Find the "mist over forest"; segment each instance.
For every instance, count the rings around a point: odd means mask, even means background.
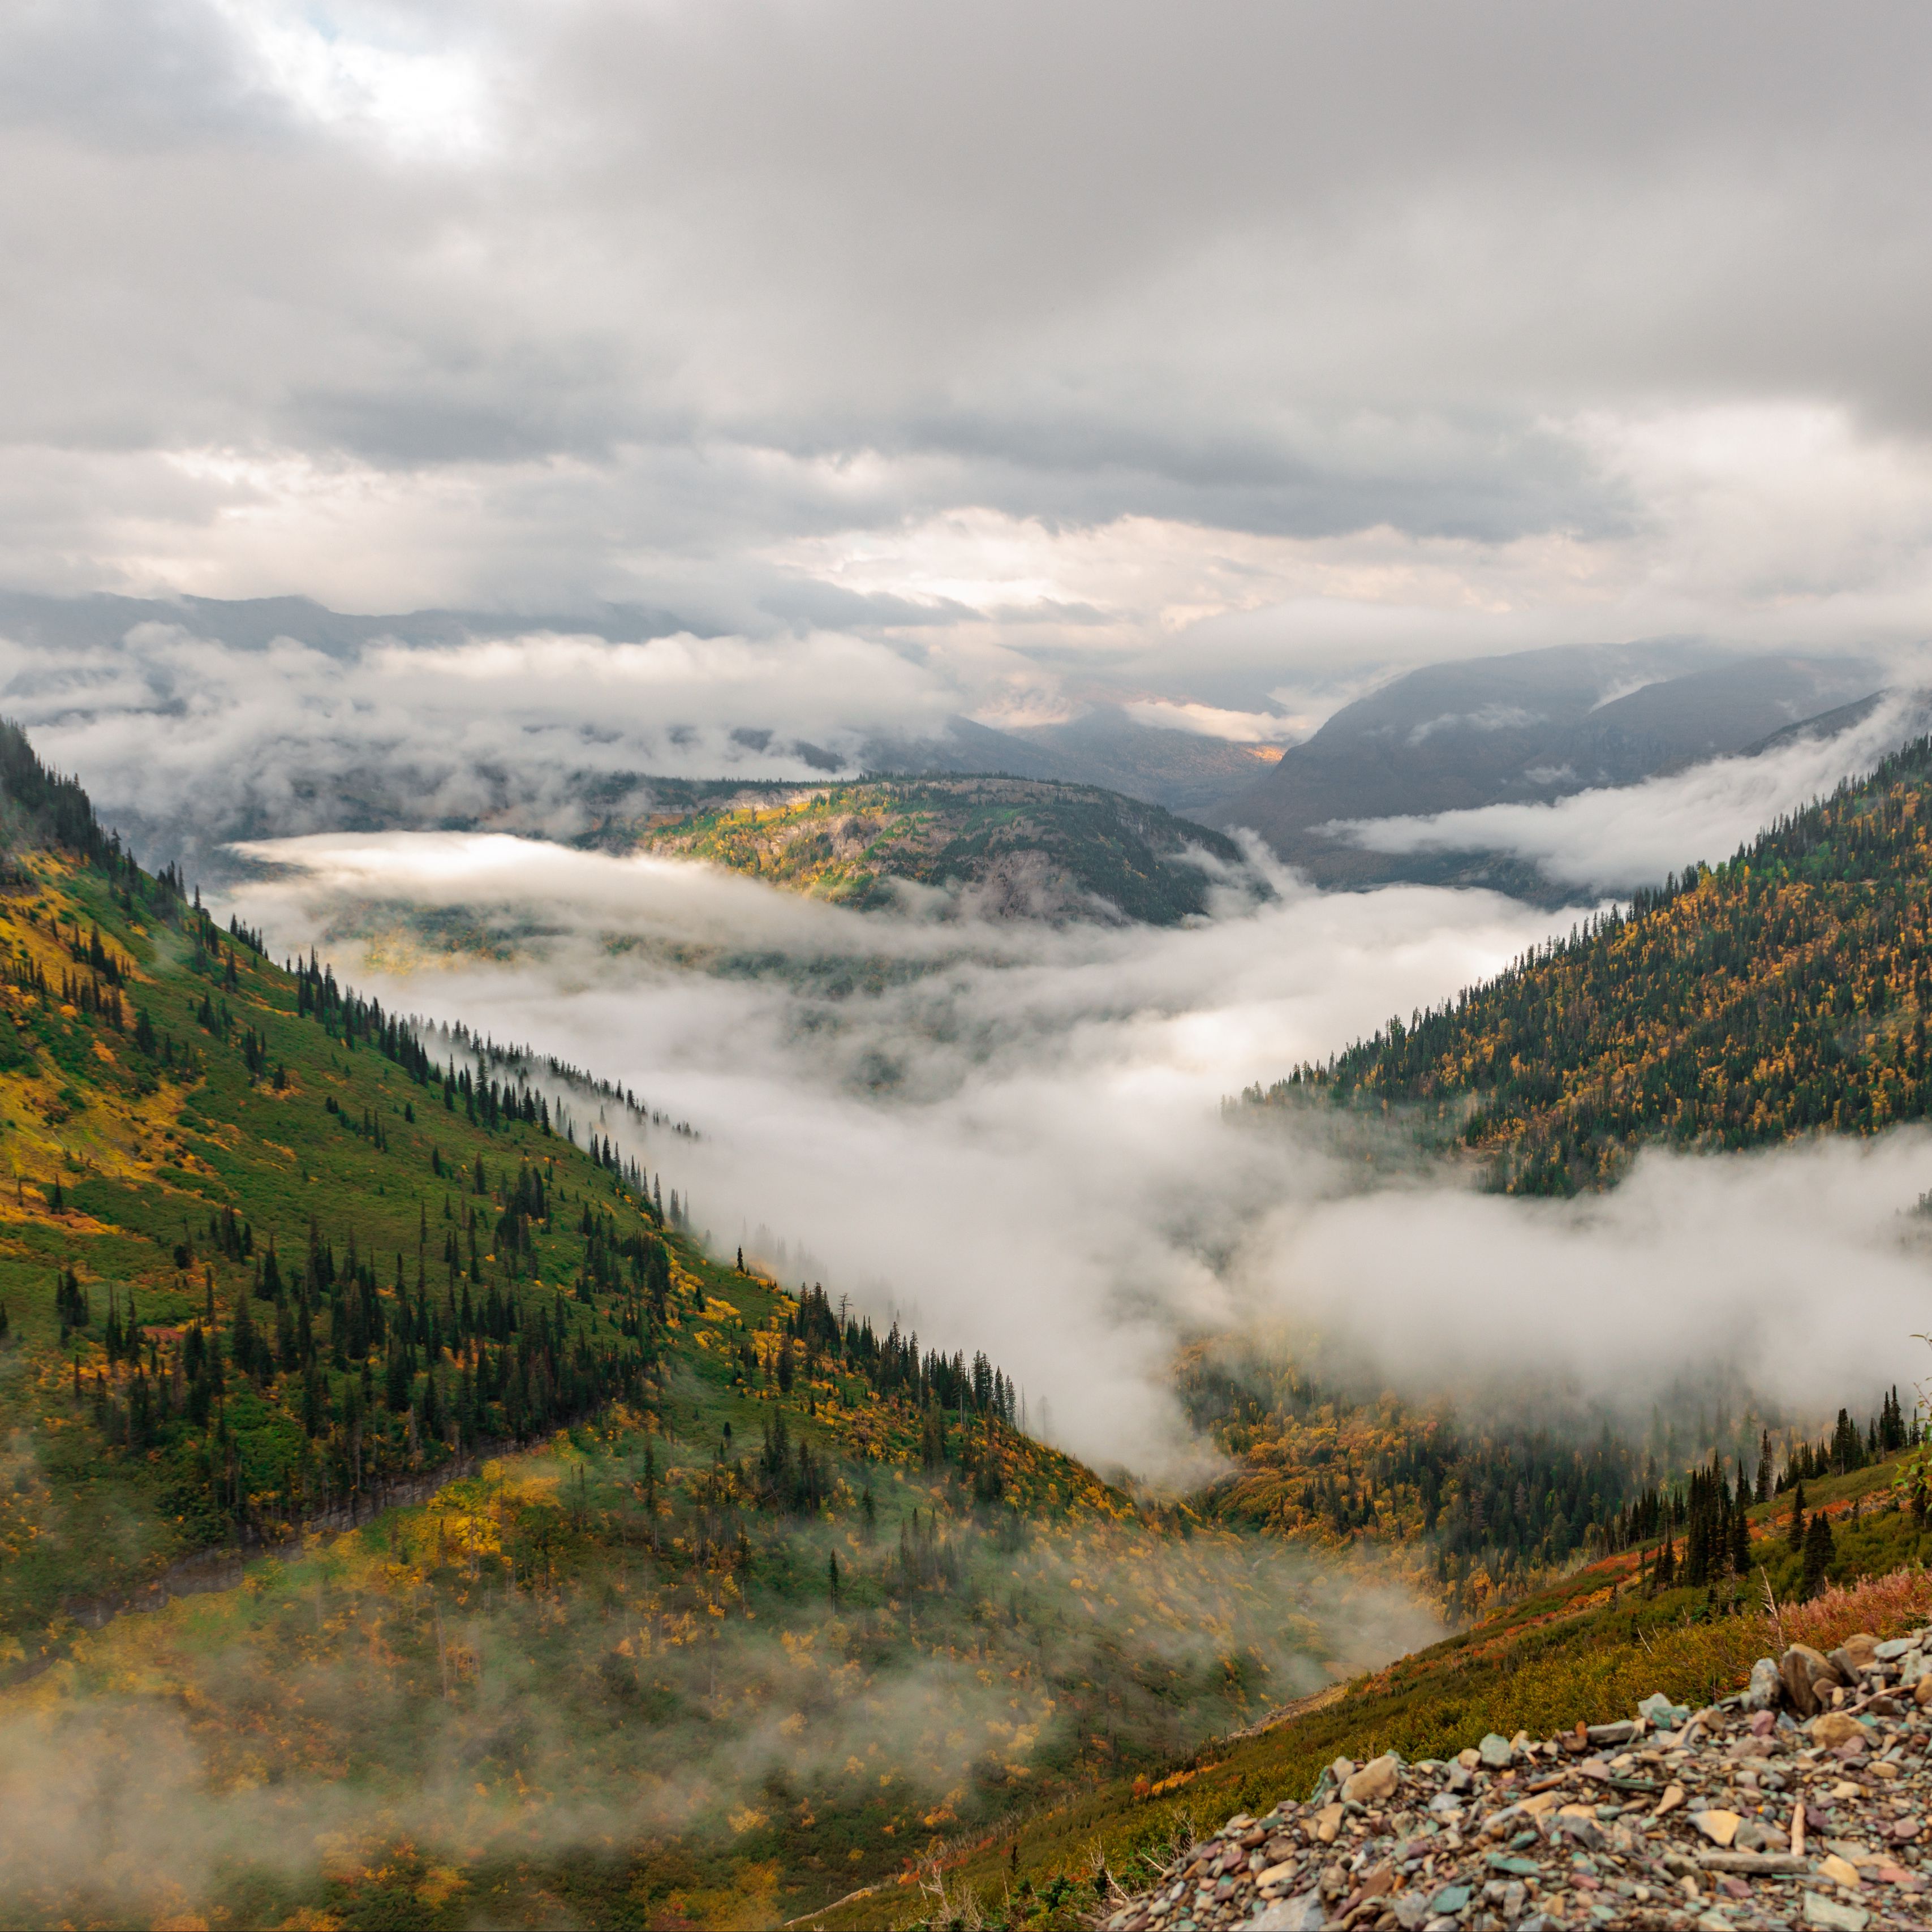
[[[406,0],[80,0],[0,22],[0,1906],[27,1925],[961,1928],[959,1932],[1555,1932],[1562,1927],[1903,1928],[1932,1871],[1932,450],[1925,376],[1930,25],[1909,9],[1158,7]]]

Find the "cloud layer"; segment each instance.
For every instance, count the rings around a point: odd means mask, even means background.
[[[993,711],[1089,688],[1240,712],[1317,710],[1376,668],[1516,644],[1702,632],[1759,644],[1882,644],[1923,634],[1932,497],[1923,356],[1928,132],[1916,89],[1932,26],[1897,8],[1640,9],[1610,22],[1500,0],[1433,19],[1222,4],[1186,20],[1144,4],[911,15],[874,0],[694,8],[436,0],[191,0],[107,10],[86,0],[0,23],[0,238],[15,268],[0,324],[10,384],[0,413],[0,580],[50,590],[310,594],[364,611],[443,604],[590,611],[606,600],[646,602],[694,634],[781,638],[809,662],[826,632],[889,640]],[[861,709],[870,674],[850,658],[837,688]]]
[[[851,760],[879,732],[914,739],[944,730],[954,694],[916,664],[882,644],[838,632],[764,639],[674,633],[632,641],[542,628],[406,643],[391,635],[329,641],[316,612],[317,642],[282,633],[260,643],[233,641],[148,619],[103,640],[78,640],[69,632],[0,640],[0,710],[25,724],[43,757],[82,776],[104,816],[167,854],[244,832],[493,820],[566,834],[630,795],[637,776],[819,777],[829,757]]]

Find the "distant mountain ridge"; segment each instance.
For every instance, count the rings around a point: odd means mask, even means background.
[[[1330,822],[1447,813],[1504,802],[1544,802],[1596,787],[1619,787],[1720,756],[1763,751],[1796,730],[1848,728],[1873,702],[1879,669],[1860,660],[1784,656],[1724,657],[1692,645],[1570,646],[1433,665],[1412,672],[1345,708],[1211,818],[1215,824],[1256,830],[1278,854],[1324,886],[1358,886],[1402,879],[1535,891],[1523,868],[1488,853],[1394,854],[1366,850],[1323,830]]]
[[[1564,647],[1432,664],[1406,674],[1338,711],[1308,740],[1286,750],[1146,723],[1100,686],[1086,690],[1078,714],[1050,724],[988,723],[961,715],[866,733],[820,710],[813,723],[762,713],[710,721],[704,759],[720,778],[773,771],[850,782],[871,775],[950,778],[986,775],[1101,788],[1225,831],[1250,830],[1321,886],[1354,888],[1399,880],[1494,888],[1544,904],[1564,896],[1529,862],[1495,850],[1376,851],[1328,828],[1334,822],[1439,814],[1499,802],[1547,802],[1593,786],[1624,786],[1716,756],[1774,751],[1795,732],[1848,729],[1882,681],[1882,668],[1853,658],[1730,653],[1692,639]],[[185,863],[210,881],[235,875],[230,843],[326,832],[488,830],[568,838],[615,818],[653,812],[667,763],[693,768],[686,729],[645,692],[634,696],[634,740],[624,720],[563,709],[538,752],[491,728],[410,731],[380,701],[387,673],[352,668],[374,647],[434,651],[550,632],[634,646],[711,627],[669,610],[616,604],[550,613],[439,610],[367,615],[336,612],[305,598],[54,597],[0,590],[0,632],[28,647],[21,698],[72,745],[125,745],[128,727],[172,730],[250,686],[249,658],[289,638],[342,668],[343,692],[376,699],[372,713],[334,703],[334,679],[312,659],[278,706],[256,708],[215,784],[128,782],[125,764],[90,772],[123,833],[158,860]],[[220,692],[196,683],[196,646],[142,631],[153,626],[232,646]]]

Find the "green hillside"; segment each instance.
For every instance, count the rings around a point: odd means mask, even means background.
[[[1610,1450],[1406,1411],[1294,1365],[1202,1350],[1179,1364],[1183,1400],[1238,1466],[1194,1508],[1141,1504],[1013,1426],[1014,1390],[997,1366],[878,1332],[816,1286],[786,1287],[703,1253],[628,1096],[580,1073],[455,1036],[434,1057],[404,1020],[208,916],[176,876],[143,874],[16,734],[0,733],[0,1108],[12,1186],[0,1187],[0,1892],[11,1922],[228,1926],[766,1925],[803,1914],[868,1926],[973,1918],[1046,1929],[1085,1923],[1144,1852],[1309,1783],[1336,1753],[1438,1754],[1482,1734],[1594,1720],[1656,1688],[1686,1698],[1732,1680],[1766,1648],[1766,1601],[1792,1636],[1924,1619],[1924,1511],[1887,1505],[1902,1412],[1778,1455],[1836,1532],[1786,1534],[1795,1491],[1749,1500],[1683,1464],[1759,1424],[1734,1408],[1724,1442]],[[1427,1637],[1401,1577],[1486,1621],[1340,1690],[1336,1675]],[[1726,871],[1634,908],[1624,926],[1682,911]],[[1844,800],[1824,811],[1820,852],[1868,836]],[[1349,1556],[1310,1566],[1293,1539]]]
[[[650,1170],[646,1124],[614,1088],[469,1042],[442,1059],[314,962],[278,964],[246,932],[219,928],[173,877],[145,874],[11,734],[0,745],[9,836],[0,912],[0,1104],[10,1184],[0,1189],[0,1790],[8,1810],[0,1874],[10,1923],[764,1924],[912,1869],[934,1847],[1118,1770],[1147,1770],[1328,1678],[1355,1616],[1348,1584],[1178,1511],[1148,1510],[1012,1426],[1013,1388],[986,1358],[946,1357],[706,1255],[679,1225],[675,1178]]]
[[[1210,878],[1187,854],[1202,852],[1226,867],[1241,865],[1240,850],[1226,835],[1176,818],[1160,808],[1096,788],[1000,776],[880,779],[854,784],[733,788],[721,797],[696,792],[686,811],[632,828],[606,827],[602,838],[629,836],[640,848],[720,864],[787,889],[862,908],[892,903],[892,881],[966,890],[986,915],[1075,919],[1112,916],[1161,926],[1205,912]],[[665,804],[682,802],[667,787]]]
[[[1494,981],[1387,1028],[1320,1066],[1310,1065],[1246,1096],[1251,1105],[1414,1106],[1490,1160],[1496,1185],[1516,1192],[1564,1192],[1613,1182],[1646,1142],[1737,1150],[1820,1130],[1868,1132],[1932,1112],[1932,1062],[1924,1016],[1932,1002],[1932,740],[1922,740],[1884,762],[1870,777],[1788,818],[1717,868],[1696,866],[1519,962]]]
[[[1656,1540],[1576,1570],[1442,1642],[1278,1713],[1274,1722],[1209,1742],[1156,1778],[1118,1776],[1048,1807],[1013,1830],[962,1844],[928,1880],[929,1899],[945,1898],[931,1921],[1045,1928],[1100,1922],[1126,1892],[1142,1890],[1176,1850],[1241,1812],[1260,1816],[1282,1798],[1306,1799],[1336,1756],[1360,1762],[1393,1750],[1408,1762],[1451,1758],[1489,1734],[1544,1736],[1630,1715],[1640,1700],[1658,1690],[1694,1708],[1743,1686],[1754,1660],[1802,1642],[1827,1652],[1857,1630],[1888,1638],[1922,1625],[1932,1614],[1932,1537],[1923,1506],[1905,1506],[1894,1486],[1904,1465],[1895,1457],[1810,1485],[1810,1508],[1832,1526],[1821,1588],[1808,1596],[1804,1552],[1791,1545],[1789,1496],[1750,1509],[1748,1546],[1738,1562],[1714,1562],[1707,1581],[1658,1584]],[[881,1923],[862,1903],[814,1922],[833,1928]]]

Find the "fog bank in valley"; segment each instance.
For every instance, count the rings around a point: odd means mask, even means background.
[[[1479,1195],[1469,1169],[1422,1154],[1400,1119],[1336,1134],[1324,1113],[1224,1119],[1222,1100],[1495,970],[1547,930],[1571,922],[1495,896],[1418,888],[1322,896],[1280,874],[1271,904],[1228,891],[1213,919],[1174,932],[938,921],[916,894],[892,914],[857,914],[697,867],[576,852],[512,838],[394,835],[256,848],[290,869],[241,893],[238,909],[284,950],[319,938],[344,975],[395,1005],[550,1053],[622,1084],[703,1138],[613,1130],[681,1194],[722,1251],[770,1228],[833,1291],[949,1349],[986,1348],[1076,1452],[1158,1479],[1198,1479],[1214,1466],[1169,1392],[1172,1352],[1184,1337],[1291,1320],[1342,1338],[1392,1384],[1420,1396],[1504,1380],[1642,1416],[1659,1393],[1712,1368],[1735,1368],[1808,1414],[1910,1374],[1921,1267],[1900,1214],[1932,1181],[1932,1149],[1918,1132],[1731,1160],[1646,1156],[1617,1195],[1539,1205]],[[1830,1332],[1796,1347],[1822,1282],[1834,1296]],[[488,938],[506,956],[487,960],[452,934]]]

